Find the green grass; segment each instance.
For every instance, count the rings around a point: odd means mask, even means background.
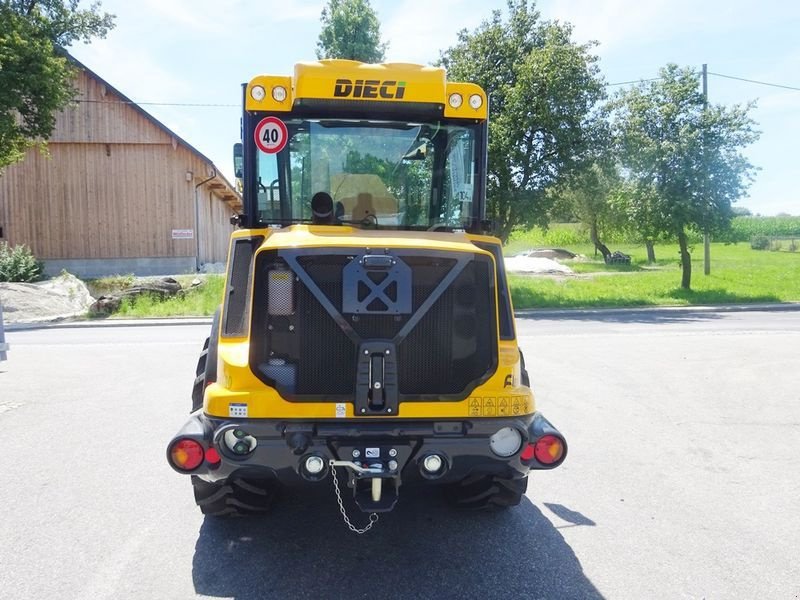
[[[606,266],[600,258],[594,259],[592,245],[568,246],[571,251],[588,256],[587,262],[565,261],[580,277],[555,277],[510,275],[510,284],[515,308],[564,307],[607,307],[669,305],[688,305],[800,301],[800,253],[757,251],[744,244],[733,245],[711,244],[711,275],[703,275],[703,245],[693,247],[692,291],[680,289],[681,274],[677,245],[656,246],[657,264],[647,265],[645,248],[629,245],[613,245],[611,250],[619,250],[632,256],[632,264],[628,266]]]
[[[534,247],[562,247],[585,257],[565,262],[577,276],[548,276],[508,275],[515,308],[569,308],[719,304],[800,301],[800,252],[752,250],[749,243],[727,245],[720,243],[712,244],[711,276],[703,275],[703,247],[698,243],[692,249],[693,262],[692,291],[680,289],[681,272],[677,245],[656,245],[657,263],[647,264],[644,246],[608,242],[611,251],[619,250],[632,256],[632,265],[605,265],[601,256],[597,255],[580,225],[556,225],[545,233],[538,229],[515,233],[505,250],[507,256]],[[198,289],[191,289],[183,296],[162,301],[156,297],[141,297],[134,301],[125,301],[114,317],[159,317],[212,315],[223,297],[224,276],[209,274],[205,284]],[[108,289],[123,287],[131,281],[128,275],[94,281],[96,288]],[[193,276],[179,279],[184,287],[188,286]]]
[[[151,317],[202,316],[211,316],[222,301],[225,281],[224,277],[220,275],[208,275],[204,284],[195,289],[187,289],[185,295],[172,297],[162,301],[157,296],[149,295],[144,295],[132,300],[123,300],[119,310],[112,315],[116,317],[142,318]]]

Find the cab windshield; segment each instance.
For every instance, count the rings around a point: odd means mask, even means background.
[[[288,144],[279,152],[272,155],[259,150],[257,174],[258,220],[264,223],[306,222],[311,220],[311,198],[318,192],[328,193],[332,197],[337,222],[391,229],[447,229],[468,228],[472,216],[475,192],[476,144],[477,125],[447,122],[423,123],[390,121],[283,119],[288,131]]]

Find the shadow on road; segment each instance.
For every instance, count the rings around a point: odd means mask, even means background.
[[[437,490],[406,490],[394,512],[382,516],[372,531],[360,536],[348,531],[341,518],[330,485],[321,484],[303,496],[296,492],[287,494],[269,517],[226,520],[206,517],[200,530],[193,561],[193,581],[197,594],[238,599],[263,598],[498,598],[603,598],[584,574],[574,553],[548,519],[527,499],[518,507],[497,515],[454,512],[446,506]],[[366,515],[354,511],[352,517],[356,525],[364,523]]]

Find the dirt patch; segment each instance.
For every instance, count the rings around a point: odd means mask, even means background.
[[[549,258],[518,255],[517,256],[506,258],[504,262],[507,271],[512,273],[529,274],[552,274],[569,275],[573,273],[571,269],[557,261]]]

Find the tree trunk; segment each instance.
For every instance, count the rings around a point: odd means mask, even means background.
[[[596,221],[592,221],[590,228],[590,238],[595,247],[595,250],[599,250],[603,255],[606,262],[611,253],[609,249],[599,240],[597,224]]]
[[[654,243],[650,240],[645,240],[645,244],[647,252],[647,259],[650,264],[654,263],[656,260],[654,249]]]
[[[681,226],[678,232],[678,239],[681,257],[682,273],[682,278],[681,287],[686,290],[690,290],[691,276],[691,256],[687,247],[687,238],[683,227]]]

